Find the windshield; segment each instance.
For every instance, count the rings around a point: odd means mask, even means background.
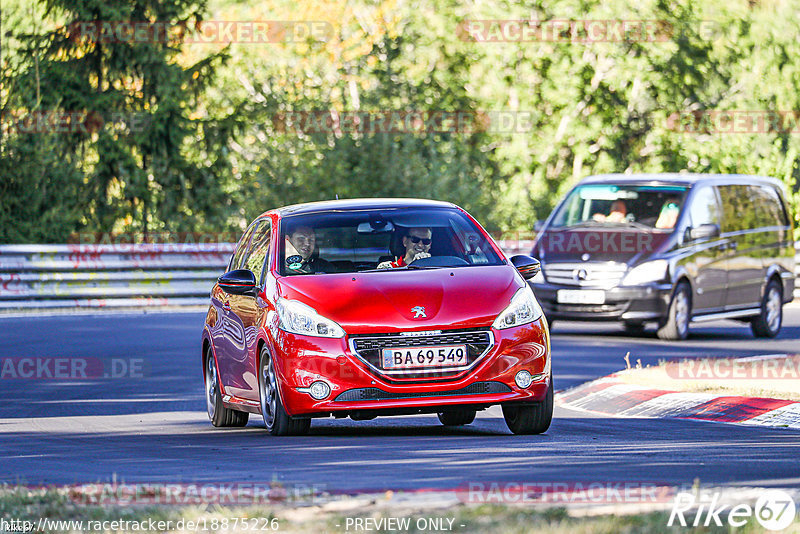
[[[580,185],[568,195],[549,225],[554,228],[580,226],[631,226],[652,229],[672,229],[677,221],[688,188],[679,186],[614,185]]]
[[[499,265],[505,262],[495,253],[481,230],[459,210],[447,208],[396,208],[388,209],[317,213],[284,217],[281,222],[280,236],[279,273],[284,276],[306,274],[340,273],[371,271],[383,271],[461,267],[481,265]]]

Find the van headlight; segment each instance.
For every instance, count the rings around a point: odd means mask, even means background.
[[[542,311],[538,303],[530,286],[526,284],[525,286],[517,291],[513,297],[508,307],[499,314],[493,323],[491,327],[502,329],[514,327],[530,323],[539,319],[542,315]]]
[[[628,272],[623,279],[621,285],[626,286],[633,286],[651,282],[657,282],[667,279],[668,262],[662,258],[658,260],[649,261],[635,267]]]
[[[280,298],[276,304],[276,308],[280,321],[280,328],[289,332],[296,334],[319,337],[338,338],[344,337],[345,333],[341,326],[335,322],[322,316],[309,306],[300,302],[283,298]]]

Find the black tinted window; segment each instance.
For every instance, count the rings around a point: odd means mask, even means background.
[[[773,187],[767,186],[749,186],[752,198],[757,210],[759,227],[785,226],[787,223],[781,200],[777,192]]]
[[[737,184],[720,186],[718,188],[722,205],[723,219],[722,232],[732,232],[756,228],[759,226],[758,215],[751,197],[750,186]]]

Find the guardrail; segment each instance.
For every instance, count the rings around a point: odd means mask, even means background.
[[[209,292],[216,279],[224,270],[235,246],[231,243],[208,243],[162,244],[43,245],[0,245],[0,310],[67,308],[101,308],[206,305],[209,301]],[[532,241],[502,241],[497,242],[508,255],[531,252]],[[800,252],[797,256],[797,273],[800,278]],[[800,298],[800,288],[796,288],[794,298]]]
[[[204,305],[208,303],[210,288],[225,268],[235,245],[215,243],[197,244],[34,245],[0,245],[0,310],[27,308],[85,308]]]

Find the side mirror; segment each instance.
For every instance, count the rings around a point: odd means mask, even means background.
[[[511,258],[511,262],[518,270],[525,280],[529,280],[538,274],[541,268],[539,260],[527,255],[516,255]]]
[[[250,270],[244,269],[238,269],[226,273],[218,278],[218,284],[223,291],[230,294],[254,296],[257,294],[257,282],[255,276]]]
[[[720,236],[720,227],[716,224],[711,224],[704,224],[699,226],[695,228],[691,228],[688,230],[689,240],[708,239]]]

